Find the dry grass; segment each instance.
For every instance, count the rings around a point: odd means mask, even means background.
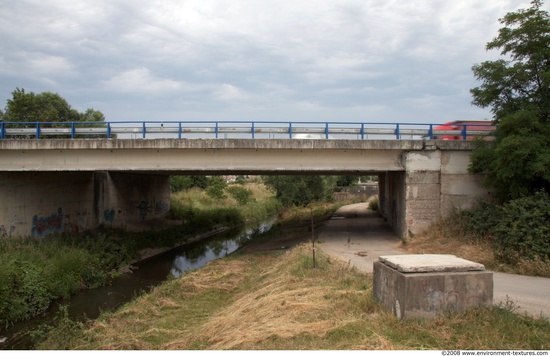
[[[380,350],[409,349],[550,349],[550,322],[518,315],[505,309],[476,309],[460,314],[439,317],[433,320],[415,320],[399,321],[375,302],[372,295],[372,277],[349,269],[343,264],[321,253],[317,254],[317,268],[313,268],[309,244],[303,244],[285,252],[239,254],[209,263],[205,268],[186,275],[179,279],[167,282],[118,311],[90,324],[85,330],[77,333],[68,343],[65,338],[58,344],[52,339],[41,348],[102,349],[117,350],[126,349],[177,349],[254,350],[307,349],[314,350],[357,349]]]
[[[489,243],[475,240],[474,238],[467,235],[464,230],[461,223],[455,218],[442,220],[432,225],[428,230],[407,239],[406,245],[403,246],[409,251],[415,253],[421,253],[426,254],[430,253],[445,254],[451,254],[472,261],[480,263],[489,268],[497,265],[494,254]]]
[[[339,291],[335,291],[332,285],[318,285],[310,280],[294,276],[288,268],[284,268],[285,259],[259,277],[266,280],[262,283],[252,292],[247,291],[236,296],[233,303],[209,320],[199,331],[200,339],[207,341],[210,349],[253,349],[260,343],[273,338],[286,339],[302,334],[310,334],[322,337],[329,331],[336,327],[340,327],[359,320],[360,316],[352,316],[334,315],[335,302],[343,293]],[[307,248],[304,244],[290,253],[294,254],[303,254]],[[355,291],[355,293],[365,297],[366,291]],[[177,348],[182,344],[177,342],[168,346]]]

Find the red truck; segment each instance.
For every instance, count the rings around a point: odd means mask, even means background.
[[[471,121],[467,120],[457,120],[459,121],[448,122],[442,125],[436,126],[433,128],[432,139],[443,140],[472,140],[477,137],[482,136],[488,136],[484,139],[490,139],[491,135],[497,128],[488,120]]]

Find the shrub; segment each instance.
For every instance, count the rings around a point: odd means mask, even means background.
[[[251,198],[253,194],[252,191],[240,186],[231,186],[226,189],[231,196],[241,205],[245,205],[252,200],[251,199]]]
[[[82,289],[83,287],[96,286],[103,284],[106,280],[107,276],[101,270],[98,258],[86,251],[81,249],[62,247],[57,254],[47,261],[44,272],[47,283],[47,288],[50,295],[55,298],[59,297],[66,298]]]
[[[544,260],[550,259],[550,196],[545,192],[537,192],[535,195],[518,199],[512,200],[504,205],[498,224],[494,227],[493,232],[494,236],[493,243],[493,247],[496,255],[500,259],[510,263],[516,263],[523,257],[530,259],[538,258]]]
[[[371,197],[368,201],[368,208],[373,211],[378,211],[379,209],[379,202],[377,197]]]
[[[494,203],[481,200],[475,209],[463,211],[462,216],[464,219],[464,226],[467,232],[469,232],[482,238],[487,238],[492,234],[494,229],[500,221],[502,213],[502,207]]]
[[[39,268],[30,261],[22,260],[20,256],[15,255],[10,258],[3,258],[0,262],[0,324],[8,324],[15,321],[29,319],[44,310],[49,306],[50,298],[44,279],[40,272]]]
[[[215,199],[220,200],[225,198],[224,190],[226,186],[226,183],[219,177],[213,177],[210,181],[209,185],[206,189],[206,194],[211,197]]]

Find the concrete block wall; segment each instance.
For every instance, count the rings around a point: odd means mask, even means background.
[[[465,150],[439,150],[433,149],[405,152],[404,157],[406,176],[403,188],[405,192],[405,213],[404,222],[405,226],[399,229],[393,228],[402,236],[419,233],[441,218],[449,215],[454,211],[470,208],[480,199],[490,198],[490,190],[482,186],[483,176],[469,174],[468,169],[471,151]]]
[[[74,233],[96,228],[102,223],[118,227],[166,216],[170,207],[169,176],[125,173],[91,172],[0,172],[0,237],[29,236],[41,237],[51,234],[66,232]]]
[[[414,151],[405,153],[406,182],[405,180],[406,198],[405,209],[406,213],[404,234],[408,235],[417,233],[427,228],[434,222],[440,218],[441,190],[440,180],[441,168],[441,151],[437,150],[430,150],[428,151]]]

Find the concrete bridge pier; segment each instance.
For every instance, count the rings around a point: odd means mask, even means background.
[[[104,224],[111,227],[122,227],[162,217],[168,213],[170,206],[169,175],[163,175],[100,171],[90,172],[0,172],[0,237],[29,236],[41,237],[52,233],[85,231]]]
[[[468,169],[470,158],[470,151],[455,149],[442,150],[428,147],[423,150],[412,150],[403,153],[402,159],[405,171],[389,171],[379,175],[379,200],[380,212],[398,235],[407,238],[426,229],[441,218],[448,216],[454,211],[470,208],[480,199],[488,199],[491,191],[482,185],[483,176],[469,174]]]

